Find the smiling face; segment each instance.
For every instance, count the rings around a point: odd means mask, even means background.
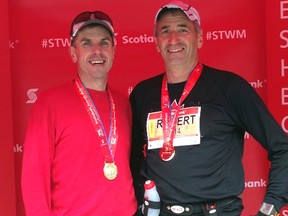
[[[78,67],[78,73],[82,81],[87,88],[93,88],[95,85],[95,83],[102,84],[106,87],[108,73],[111,68],[113,64],[114,57],[115,51],[115,47],[111,36],[107,29],[99,25],[97,26],[89,26],[82,29],[77,36],[73,44],[70,48],[70,54],[73,62],[77,63]]]
[[[198,49],[201,48],[203,43],[202,32],[198,32],[196,27],[194,23],[182,12],[179,10],[172,13],[168,12],[161,17],[157,22],[155,32],[156,45],[157,49],[161,54],[165,63],[166,71],[172,70],[176,68],[186,72],[194,67],[198,61]]]

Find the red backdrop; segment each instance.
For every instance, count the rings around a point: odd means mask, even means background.
[[[109,79],[110,84],[124,93],[128,96],[135,84],[141,80],[157,74],[164,70],[160,54],[156,51],[153,36],[153,27],[154,17],[160,6],[167,2],[166,0],[147,0],[143,1],[121,0],[108,1],[92,0],[77,1],[73,0],[53,0],[49,1],[37,0],[22,1],[18,0],[2,0],[5,7],[0,7],[0,15],[4,21],[4,29],[0,35],[2,79],[1,91],[3,95],[1,109],[1,120],[4,124],[1,133],[1,139],[3,143],[0,150],[1,186],[6,189],[0,193],[0,214],[25,216],[21,195],[20,180],[23,145],[27,121],[31,108],[41,91],[64,82],[75,75],[76,69],[68,54],[70,22],[76,14],[85,10],[102,10],[110,14],[115,26],[117,45],[115,60]],[[187,0],[199,10],[205,37],[204,46],[200,52],[200,60],[204,63],[215,67],[232,71],[241,75],[253,86],[266,103],[284,130],[288,133],[288,58],[288,32],[287,28],[288,12],[288,1],[266,0],[264,5],[262,0]],[[246,188],[244,194],[244,216],[258,212],[267,184],[267,172],[269,165],[266,153],[248,133],[245,142],[245,156],[243,160],[245,167]]]
[[[1,83],[0,88],[1,92],[0,103],[0,120],[1,124],[0,137],[0,215],[6,215],[10,216],[16,215],[15,184],[15,177],[13,147],[12,117],[11,76],[10,64],[9,47],[9,35],[8,12],[8,1],[0,0],[1,7],[0,8],[0,26],[1,30],[0,39],[0,53]]]

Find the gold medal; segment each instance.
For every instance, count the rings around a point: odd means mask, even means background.
[[[114,162],[112,163],[105,163],[103,170],[104,174],[105,177],[109,180],[113,180],[117,177],[117,173],[118,173],[117,167]]]

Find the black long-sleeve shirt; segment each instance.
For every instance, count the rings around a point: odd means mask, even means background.
[[[130,97],[133,114],[133,139],[131,159],[131,165],[137,197],[140,202],[143,198],[143,179],[151,179],[155,181],[162,201],[169,204],[202,202],[240,195],[244,189],[244,171],[242,161],[244,144],[244,135],[245,131],[252,135],[268,152],[268,158],[271,162],[267,190],[264,201],[274,204],[278,210],[288,201],[288,137],[272,116],[259,96],[249,83],[239,76],[233,73],[219,70],[204,65],[202,73],[196,84],[183,103],[185,108],[196,107],[201,107],[200,124],[201,141],[199,145],[188,145],[175,147],[175,157],[170,161],[162,161],[159,156],[159,148],[151,150],[145,149],[146,159],[143,154],[143,146],[148,142],[146,126],[149,113],[161,112],[161,89],[163,74],[154,77],[139,83],[134,89]],[[168,84],[169,93],[171,101],[179,100],[186,82],[174,84]]]

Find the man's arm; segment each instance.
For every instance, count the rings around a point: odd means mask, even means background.
[[[50,216],[51,206],[51,188],[50,183],[51,164],[53,152],[52,144],[53,140],[52,130],[49,121],[48,112],[43,105],[36,103],[33,108],[29,120],[24,147],[21,182],[22,186],[22,191],[24,204],[27,216]]]

